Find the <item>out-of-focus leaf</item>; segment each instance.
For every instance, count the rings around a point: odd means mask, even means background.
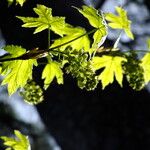
[[[6,0],[8,1],[8,5],[11,5],[13,2],[17,2],[15,3],[21,5],[19,6],[23,6],[23,5],[26,0]]]
[[[30,146],[30,142],[29,141],[28,136],[23,135],[20,131],[16,130],[14,131],[16,138],[14,138],[3,136],[0,137],[4,142],[4,145],[8,147],[8,148],[5,149],[8,150],[31,150]]]

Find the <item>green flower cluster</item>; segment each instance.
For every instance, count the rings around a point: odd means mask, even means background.
[[[20,94],[24,99],[24,101],[30,104],[34,105],[40,103],[44,100],[43,93],[43,91],[39,85],[37,85],[35,81],[31,80],[30,79],[24,87],[23,91],[20,92]]]
[[[92,66],[90,60],[87,59],[89,59],[89,55],[81,50],[81,51],[78,52],[78,55],[73,55],[68,57],[68,66],[65,68],[67,73],[69,73],[74,77],[72,78],[76,78],[78,87],[82,89],[84,89],[84,88],[88,91],[94,90],[97,86],[98,82],[98,79]]]
[[[135,90],[139,91],[140,90],[144,87],[145,83],[144,78],[144,71],[141,65],[140,66],[141,61],[139,59],[138,61],[137,54],[135,53],[130,53],[130,55],[126,56],[128,61],[126,62],[124,62],[123,67],[124,71],[126,75],[127,81],[128,81],[130,86]]]

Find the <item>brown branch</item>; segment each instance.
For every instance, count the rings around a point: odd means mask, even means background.
[[[94,29],[80,36],[69,41],[57,46],[50,48],[47,50],[33,50],[29,51],[26,53],[20,56],[12,58],[5,58],[5,56],[3,57],[4,56],[0,57],[3,59],[0,59],[0,62],[10,61],[17,60],[23,60],[34,59],[38,59],[44,57],[45,57],[49,54],[47,53],[53,50],[68,44],[86,35],[92,34],[93,33],[97,31],[99,29]]]

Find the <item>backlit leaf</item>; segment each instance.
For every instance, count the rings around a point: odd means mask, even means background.
[[[104,69],[100,74],[98,77],[100,81],[101,79],[102,85],[103,90],[109,83],[113,83],[114,79],[114,76],[120,85],[121,87],[122,85],[123,76],[122,61],[126,61],[126,59],[122,57],[116,56],[108,56],[104,55],[101,57],[94,57],[93,60],[93,66],[95,69],[96,70],[100,70],[98,69],[104,68]]]
[[[106,36],[101,36],[104,35],[105,35],[105,30],[98,30],[94,33],[93,37],[94,41],[92,45],[92,48],[99,48],[104,42],[106,38]]]
[[[4,47],[2,48],[10,54],[9,58],[10,57],[16,57],[20,56],[26,52],[26,49],[22,48],[21,46],[11,45],[7,45]]]
[[[42,79],[46,79],[44,81],[44,88],[47,89],[52,81],[53,81],[56,76],[57,82],[59,84],[63,84],[63,73],[60,67],[60,64],[56,62],[52,62],[48,64],[47,64],[44,69],[42,75]]]
[[[123,29],[128,37],[132,39],[134,39],[134,37],[131,31],[131,22],[128,18],[127,16],[127,12],[122,8],[120,7],[116,7],[116,12],[117,10],[118,15],[115,15],[111,13],[106,13],[105,16],[106,20],[110,22],[108,24],[111,28],[116,29]]]
[[[7,0],[9,5],[10,5],[15,1],[17,5],[18,3],[20,6],[24,6],[23,5],[26,0],[11,0]]]
[[[13,138],[4,136],[0,137],[4,142],[4,145],[8,147],[8,148],[5,149],[7,150],[13,150],[11,149],[16,150],[31,150],[30,146],[30,142],[29,141],[28,136],[26,136],[21,133],[17,130],[14,131],[16,138]]]
[[[13,94],[17,89],[23,87],[26,83],[29,78],[32,78],[32,71],[33,65],[37,65],[35,59],[30,59],[28,60],[17,60],[6,62],[3,63],[2,68],[2,75],[5,76],[5,77],[2,82],[2,85],[8,84],[8,89],[9,95]],[[8,51],[11,55],[9,56],[13,57],[16,56],[20,56],[20,55],[25,53],[25,49],[20,47],[21,46],[7,46],[3,48]]]
[[[23,5],[26,0],[16,0],[16,3],[20,4],[20,6],[24,6]]]
[[[61,51],[66,50],[64,49],[68,46],[70,46],[74,49],[78,50],[85,49],[83,50],[88,51],[90,47],[90,41],[87,35],[85,35],[83,34],[87,34],[86,33],[86,32],[84,28],[78,27],[74,27],[70,25],[69,25],[65,27],[63,31],[62,31],[65,36],[54,41],[54,42],[51,46],[51,48],[61,45],[62,45],[64,46],[61,46],[59,49],[63,50]],[[70,42],[68,42],[72,40],[73,40],[75,41]],[[62,44],[67,43],[69,43],[64,45]],[[84,35],[85,36],[81,36],[83,35]],[[76,40],[74,40],[75,38]],[[78,38],[79,37],[81,38]],[[76,39],[77,38],[79,39]]]
[[[82,9],[77,8],[75,7],[83,16],[87,18],[89,22],[93,27],[97,28],[101,26],[102,26],[102,18],[99,14],[98,10],[97,10],[94,8],[90,6],[84,6],[86,5],[82,6]]]
[[[143,67],[144,71],[144,78],[146,85],[150,80],[150,53],[146,53],[141,60],[141,66]]]
[[[10,62],[8,63],[12,63],[8,65],[10,73],[9,71],[8,73],[5,77],[3,81],[2,80],[2,85],[8,84],[8,89],[9,95],[13,94],[17,89],[22,87],[26,84],[28,79],[32,77],[32,69],[34,64],[36,64],[36,60],[32,59],[28,59],[30,60],[18,60]]]
[[[107,35],[107,27],[104,17],[102,13],[101,14],[94,8],[90,6],[84,6],[86,5],[82,6],[82,9],[76,8],[84,17],[86,17],[91,25],[92,26],[97,29],[98,29],[94,35],[93,37],[94,41],[92,45],[92,48],[97,48],[101,46],[105,40]]]
[[[34,12],[40,17],[22,17],[18,16],[16,17],[20,19],[25,23],[22,26],[22,27],[31,28],[35,27],[36,28],[34,32],[34,34],[35,34],[42,31],[46,29],[49,29],[62,36],[62,29],[65,23],[65,18],[63,17],[53,17],[52,14],[52,9],[47,7],[43,5],[38,4],[36,8],[33,8]]]

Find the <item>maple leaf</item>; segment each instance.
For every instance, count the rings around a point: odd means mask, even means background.
[[[26,53],[26,49],[21,47],[21,46],[16,45],[18,46],[14,45],[5,45],[7,46],[3,47],[4,50],[10,54],[11,55],[9,55],[4,58],[8,58],[9,56],[9,58],[13,57],[17,57],[22,55],[22,54]]]
[[[94,33],[93,37],[94,41],[92,45],[92,48],[97,48],[101,46],[105,40],[107,36],[107,27],[104,17],[102,13],[100,15],[98,11],[99,10],[97,10],[94,8],[90,6],[84,6],[86,5],[82,6],[82,9],[81,9],[74,7],[85,17],[86,17],[91,25],[92,26],[97,29],[99,29]]]
[[[10,62],[9,63],[8,67],[10,71],[5,77],[3,81],[2,80],[2,85],[8,84],[8,89],[9,95],[13,94],[17,89],[22,87],[26,84],[28,79],[32,77],[32,72],[33,64],[37,63],[36,62],[36,60],[31,59],[29,60],[18,60]],[[4,75],[3,73],[2,75]]]
[[[54,42],[51,46],[50,48],[56,47],[60,45],[62,45],[64,46],[59,47],[59,49],[63,51],[64,49],[65,51],[66,47],[70,46],[74,49],[78,50],[85,49],[83,50],[88,51],[90,47],[90,41],[87,35],[86,34],[86,30],[84,28],[78,27],[74,27],[68,24],[67,24],[65,28],[63,29],[62,34],[65,36],[63,37],[58,39],[54,41]],[[65,45],[63,45],[64,43]],[[79,37],[81,38],[78,38]],[[75,39],[77,40],[74,40]],[[72,42],[69,42],[70,41]]]
[[[104,69],[100,74],[98,77],[100,81],[101,79],[102,85],[103,90],[109,83],[113,83],[114,79],[114,77],[115,77],[117,81],[120,85],[121,87],[122,85],[123,75],[122,62],[124,61],[128,61],[125,58],[117,56],[108,56],[104,55],[101,57],[94,57],[92,61],[93,61],[93,66],[95,70],[100,70],[98,69],[104,68]]]
[[[144,74],[143,72],[144,76],[145,84],[147,84],[150,80],[150,52],[149,54],[150,50],[150,38],[148,38],[147,41],[147,45],[148,51],[143,57],[141,60],[141,64],[140,64],[143,68],[144,70]]]
[[[122,8],[120,7],[116,7],[116,12],[117,10],[118,15],[115,15],[111,13],[106,13],[105,15],[105,19],[110,22],[108,24],[111,28],[116,29],[123,29],[128,37],[132,39],[134,39],[134,37],[131,31],[131,22],[128,18],[127,16],[127,12]]]
[[[16,0],[16,3],[20,5],[20,6],[24,6],[23,5],[26,0]]]
[[[42,75],[42,79],[46,79],[44,81],[44,89],[47,89],[52,81],[53,81],[56,76],[57,82],[59,84],[63,84],[63,73],[60,67],[60,64],[56,62],[50,62],[50,63],[46,65],[43,71]]]
[[[150,80],[150,53],[146,53],[148,54],[145,54],[143,58],[141,60],[141,66],[143,67],[144,71],[144,76],[145,84],[147,84]]]
[[[6,0],[8,1],[8,5],[10,5],[15,1],[17,5],[18,3],[20,6],[24,6],[23,5],[26,0],[16,0],[17,1],[14,0]]]
[[[37,63],[35,59],[30,59],[28,60],[15,60],[7,62],[4,62],[2,66],[2,75],[5,76],[5,77],[2,82],[2,85],[8,84],[8,91],[9,95],[13,94],[17,89],[24,86],[29,78],[32,78],[32,71],[33,65],[37,65]],[[11,46],[7,45],[9,46],[4,47],[4,51],[5,50],[11,54],[9,55],[7,56],[9,57],[20,56],[20,55],[25,53],[26,50],[25,49],[20,47],[21,46]]]
[[[16,138],[14,138],[3,136],[0,137],[4,142],[4,145],[8,147],[8,148],[5,149],[7,150],[13,150],[11,149],[16,150],[31,150],[30,146],[30,142],[29,141],[28,136],[23,135],[22,133],[17,130],[14,131]]]
[[[40,17],[24,17],[18,16],[16,17],[20,19],[25,23],[22,26],[22,27],[31,28],[35,27],[36,28],[34,32],[34,34],[35,34],[42,31],[46,29],[49,29],[62,36],[62,29],[65,24],[65,17],[53,17],[52,14],[52,9],[47,7],[43,5],[37,4],[37,7],[32,9],[34,10],[34,12]]]

